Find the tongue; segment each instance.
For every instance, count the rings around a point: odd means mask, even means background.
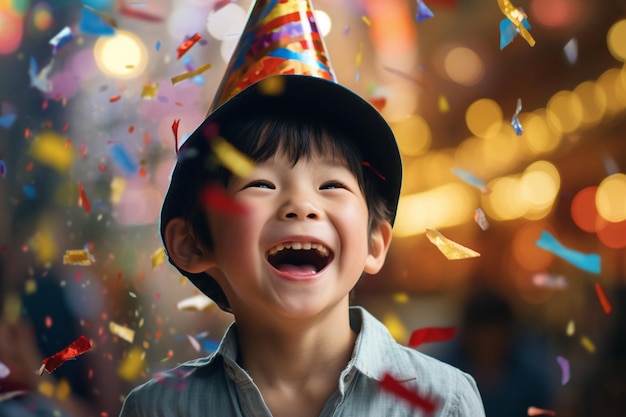
[[[278,270],[289,273],[297,275],[312,275],[317,272],[316,268],[312,265],[299,265],[285,264],[281,264],[277,266]]]

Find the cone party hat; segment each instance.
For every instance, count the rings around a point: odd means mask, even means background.
[[[310,0],[258,0],[253,6],[238,44],[228,65],[209,112],[213,110],[249,86],[272,75],[287,74],[297,74],[318,77],[336,82],[322,36],[318,30]]]

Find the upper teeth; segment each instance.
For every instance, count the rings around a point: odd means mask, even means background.
[[[273,255],[280,251],[284,249],[303,250],[317,250],[322,256],[327,257],[329,254],[329,249],[321,244],[310,242],[286,242],[277,245],[273,247],[269,250],[269,255]]]

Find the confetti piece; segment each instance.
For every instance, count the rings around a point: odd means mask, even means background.
[[[162,17],[141,11],[134,8],[126,7],[124,4],[119,11],[121,15],[132,18],[145,21],[147,22],[151,22],[155,23],[164,21]]]
[[[500,50],[503,50],[506,46],[512,42],[515,37],[519,33],[517,29],[513,23],[507,18],[500,20]],[[526,19],[522,20],[522,24],[526,30],[530,30],[530,25]]]
[[[427,19],[434,17],[434,16],[433,12],[429,9],[423,1],[419,0],[417,0],[417,4],[416,21],[419,23]]]
[[[396,379],[388,373],[386,373],[379,383],[380,387],[384,390],[410,403],[414,407],[422,410],[428,414],[432,413],[436,410],[436,405],[434,401],[423,397],[418,393],[410,390],[403,386],[400,381]]]
[[[222,165],[228,169],[234,174],[240,177],[244,177],[250,174],[254,168],[254,164],[252,160],[241,152],[222,137],[217,136],[212,138],[209,142],[218,159]]]
[[[556,356],[556,360],[561,369],[561,384],[564,385],[570,380],[570,365],[569,361],[565,358],[561,356]]]
[[[415,348],[425,343],[440,342],[449,340],[453,338],[456,332],[456,327],[428,327],[413,331],[408,342],[408,347]]]
[[[444,95],[439,95],[438,98],[438,106],[439,112],[443,113],[447,113],[450,109],[449,103],[447,99]]]
[[[201,348],[200,344],[193,336],[189,335],[187,335],[187,337],[190,343],[196,352],[199,352]]]
[[[371,26],[371,22],[370,19],[366,16],[362,16],[361,18],[364,23],[368,26]]]
[[[491,191],[482,180],[476,177],[468,171],[457,168],[453,168],[452,171],[455,175],[467,183],[477,188],[484,194],[489,194]]]
[[[118,95],[114,96],[110,98],[109,97],[109,102],[111,102],[111,103],[119,101],[121,99],[121,95]]]
[[[109,152],[110,156],[115,164],[120,168],[122,172],[128,176],[137,176],[139,169],[139,165],[134,159],[120,143],[114,141],[109,148]]]
[[[575,322],[572,320],[570,320],[567,325],[566,328],[566,335],[568,336],[572,336],[575,332]]]
[[[0,363],[0,379],[3,379],[9,376],[10,374],[10,370],[1,360]]]
[[[158,94],[158,90],[159,84],[156,83],[152,84],[144,85],[142,88],[141,98],[145,100],[152,100],[156,98]]]
[[[7,177],[6,176],[7,170],[6,163],[2,160],[0,160],[0,176],[3,178]]]
[[[409,295],[405,292],[400,292],[402,293],[397,293],[392,296],[394,302],[400,304],[404,304],[408,303],[410,299]]]
[[[77,249],[75,250],[66,250],[63,259],[63,264],[70,265],[87,266],[91,265],[96,261],[92,254],[88,250],[82,249]]]
[[[97,16],[103,21],[107,24],[114,28],[118,27],[117,23],[115,19],[111,14],[100,11],[90,6],[84,4],[83,7],[90,12],[95,14]]]
[[[426,229],[426,235],[431,242],[436,245],[439,250],[445,255],[447,259],[452,260],[471,258],[480,256],[480,254],[449,239],[436,230]]]
[[[601,262],[598,254],[586,254],[569,249],[565,247],[552,235],[548,232],[544,230],[541,234],[540,238],[536,241],[536,245],[540,248],[550,252],[570,263],[581,269],[592,273],[599,274],[601,269]]]
[[[136,299],[137,298],[137,294],[133,292],[129,292],[129,296],[132,298]]]
[[[194,46],[202,37],[199,33],[195,33],[192,37],[184,41],[177,49],[177,59],[180,59],[184,54],[188,52],[190,48]]]
[[[54,37],[49,40],[49,44],[53,47],[53,54],[56,54],[60,48],[61,48],[71,41],[73,38],[73,34],[71,29],[69,26],[65,26],[62,30],[57,33]]]
[[[597,297],[604,312],[606,316],[610,315],[613,309],[610,301],[603,288],[599,282],[595,282],[594,286]]]
[[[135,334],[135,331],[127,327],[118,324],[110,320],[109,324],[109,328],[110,332],[129,342],[129,343],[133,343]]]
[[[386,181],[386,178],[372,166],[369,162],[363,160],[362,165],[363,166],[367,168],[371,171],[379,178],[383,181]]]
[[[0,116],[0,127],[2,127],[8,129],[13,125],[17,118],[17,116],[18,115],[10,113],[12,114],[7,114]]]
[[[227,193],[222,186],[216,183],[208,183],[201,193],[200,201],[205,210],[216,211],[221,212],[226,214],[239,215],[246,213],[245,207],[235,202],[232,198],[232,196]]]
[[[532,406],[528,408],[528,416],[536,416],[545,415],[556,416],[556,412],[552,410],[542,409],[535,407]]]
[[[209,63],[207,63],[198,68],[193,71],[188,72],[172,77],[171,80],[172,84],[174,85],[186,79],[191,78],[203,73],[205,71],[211,68],[212,65]]]
[[[179,147],[179,143],[178,132],[180,121],[182,119],[177,119],[175,120],[174,120],[171,127],[174,137],[176,154],[178,154]]]
[[[603,157],[603,165],[606,173],[609,175],[615,174],[620,172],[620,168],[619,166],[613,157],[606,153]]]
[[[532,48],[536,43],[529,31],[530,28],[525,27],[528,25],[523,22],[527,21],[527,17],[523,9],[519,8],[515,8],[512,3],[508,0],[498,0],[498,4],[500,9],[505,16],[511,21],[519,33],[527,42]]]
[[[578,57],[578,42],[576,38],[571,38],[565,45],[563,49],[564,54],[569,64],[572,65],[576,64]]]
[[[38,66],[36,61],[34,57],[31,57],[30,62],[29,70],[30,86],[36,88],[42,92],[47,93],[51,91],[52,86],[50,81],[48,78],[53,66],[54,60],[55,59],[51,59],[50,63],[45,67],[38,71]]]
[[[484,212],[481,208],[477,208],[474,213],[474,220],[479,226],[483,231],[486,231],[489,227],[490,226],[488,221]]]
[[[88,200],[82,184],[79,180],[78,185],[79,193],[81,201],[81,202],[86,213],[89,214],[90,210],[90,204]]]
[[[91,349],[91,343],[83,334],[81,336],[68,345],[67,347],[51,356],[43,359],[41,368],[39,374],[43,374],[44,369],[49,373],[51,373],[66,361],[75,358]]]
[[[81,33],[99,36],[111,36],[115,34],[115,29],[105,20],[98,14],[93,12],[96,9],[83,7],[81,11],[81,15],[78,28]]]
[[[410,82],[414,83],[421,87],[424,87],[424,82],[400,70],[393,68],[385,66],[384,65],[383,69]]]
[[[588,337],[583,335],[580,339],[581,345],[590,353],[594,353],[596,349],[595,345]]]
[[[165,251],[163,247],[159,247],[151,256],[151,261],[152,269],[154,269],[163,263],[166,259],[166,255]]]
[[[517,99],[516,109],[511,121],[511,125],[513,128],[517,136],[521,136],[523,132],[523,129],[521,123],[519,119],[519,115],[522,109],[522,102],[520,98]]]
[[[22,187],[22,190],[25,196],[30,200],[34,200],[37,196],[37,192],[36,188],[32,185],[28,184],[24,184]]]
[[[10,324],[14,324],[18,322],[20,318],[21,314],[22,304],[21,299],[19,295],[13,292],[10,292],[4,296],[4,305],[2,314],[2,318],[6,323]]]
[[[161,42],[159,41],[158,40],[155,44],[155,49],[157,52],[160,51],[161,47]]]
[[[118,368],[117,371],[118,376],[124,380],[132,382],[133,381],[140,377],[146,365],[145,356],[145,352],[140,348],[136,347],[132,347],[128,352]]]
[[[532,282],[534,286],[550,289],[556,289],[560,290],[564,289],[568,287],[568,283],[566,279],[563,275],[557,275],[545,273],[535,273],[532,278]]]
[[[176,308],[182,311],[198,311],[205,312],[215,309],[216,305],[211,299],[203,294],[199,294],[182,300],[177,303]]]

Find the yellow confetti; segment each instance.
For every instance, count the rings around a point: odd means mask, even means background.
[[[166,257],[165,252],[163,247],[159,247],[151,256],[151,259],[152,269],[154,269],[163,263],[166,259]]]
[[[36,280],[35,280],[31,278],[27,279],[24,286],[25,288],[25,293],[29,295],[34,294],[37,290],[37,284]]]
[[[194,77],[194,76],[199,75],[205,71],[211,68],[211,64],[208,63],[192,71],[187,72],[173,77],[171,79],[172,84],[174,85],[183,80]]]
[[[118,376],[127,381],[133,382],[140,377],[146,365],[145,357],[145,353],[140,347],[132,347],[128,352],[126,356],[121,363],[117,370]]]
[[[57,133],[52,131],[44,131],[37,135],[30,148],[30,155],[36,160],[61,172],[67,172],[73,163],[75,155],[74,149],[66,144],[66,139]]]
[[[56,396],[58,400],[64,401],[68,398],[71,392],[71,387],[67,379],[63,378],[59,382],[56,387]]]
[[[129,343],[133,343],[135,334],[135,331],[127,327],[123,326],[111,321],[109,324],[109,329],[112,333],[129,342]]]
[[[572,336],[575,332],[575,324],[573,320],[570,320],[567,325],[566,328],[566,332],[567,336]]]
[[[383,322],[387,328],[394,339],[399,343],[404,343],[408,338],[408,333],[405,327],[399,317],[393,313],[389,313],[384,317]]]
[[[66,250],[63,259],[63,264],[70,265],[88,266],[93,264],[95,262],[95,258],[93,256],[88,250],[82,249],[78,249],[74,250]]]
[[[498,4],[500,9],[505,16],[513,23],[520,34],[532,48],[536,44],[535,40],[530,33],[524,26],[522,22],[527,16],[521,8],[517,8],[508,0],[498,0]]]
[[[53,261],[57,256],[57,248],[55,238],[50,227],[46,225],[43,225],[33,238],[31,244],[36,251],[38,261],[43,264]]]
[[[240,177],[244,177],[250,174],[254,168],[254,164],[252,160],[238,150],[223,138],[221,137],[215,137],[210,140],[211,146],[221,164],[230,170],[234,174]]]
[[[401,292],[393,295],[393,301],[399,304],[404,304],[408,303],[409,299],[409,295],[405,292]]]
[[[447,98],[443,95],[439,95],[438,98],[438,108],[441,113],[447,113],[449,110],[449,104]]]
[[[126,188],[126,180],[122,177],[115,177],[111,182],[110,187],[111,189],[110,200],[113,205],[116,205],[120,203],[123,195]]]
[[[52,382],[43,380],[39,383],[38,388],[39,393],[45,396],[45,397],[52,398],[54,394],[55,388],[54,384]]]
[[[187,311],[204,311],[204,312],[212,310],[216,307],[216,304],[209,298],[203,294],[199,294],[182,300],[178,302],[176,306],[178,310]]]
[[[144,85],[142,89],[141,98],[145,100],[149,100],[154,99],[157,97],[159,84],[155,83],[156,84],[152,84]]]
[[[371,22],[369,18],[368,17],[363,15],[362,17],[362,21],[368,26],[371,26]]]
[[[360,42],[359,52],[357,54],[355,59],[356,63],[356,67],[359,68],[362,61],[364,47],[364,43],[362,42]]]
[[[580,341],[582,345],[589,353],[593,353],[595,352],[596,348],[594,344],[588,337],[583,335],[580,340]]]
[[[480,254],[449,239],[436,230],[430,229],[426,229],[426,235],[431,242],[436,245],[441,252],[445,255],[447,259],[452,260],[471,258],[480,256]]]
[[[4,297],[3,319],[9,324],[14,324],[18,322],[20,317],[21,311],[21,299],[18,294],[13,292],[8,292]]]

